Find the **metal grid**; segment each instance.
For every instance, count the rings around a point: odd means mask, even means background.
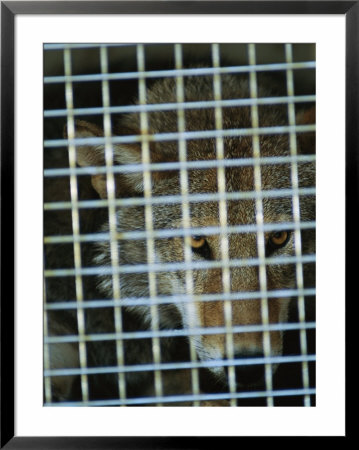
[[[314,311],[315,273],[315,126],[313,117],[315,60],[313,45],[181,45],[48,44],[44,46],[44,229],[45,254],[44,281],[44,400],[46,405],[133,405],[240,406],[315,405],[315,316]],[[187,64],[187,51],[198,54],[204,62]],[[136,103],[125,97],[132,84]],[[251,186],[238,189],[249,176]],[[235,121],[233,112],[246,118]],[[131,131],[122,132],[123,122]],[[211,125],[202,121],[208,115]]]

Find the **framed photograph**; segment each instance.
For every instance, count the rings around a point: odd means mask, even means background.
[[[347,437],[345,352],[347,296],[351,293],[350,246],[346,246],[346,235],[356,235],[350,213],[358,199],[358,48],[359,2],[212,1],[16,2],[1,2],[1,406],[1,448],[183,448],[209,445],[214,439],[270,436]]]

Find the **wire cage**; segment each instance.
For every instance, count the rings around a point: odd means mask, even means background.
[[[45,44],[44,49],[44,405],[57,406],[315,406],[315,44]]]

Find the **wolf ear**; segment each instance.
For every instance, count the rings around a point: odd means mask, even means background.
[[[303,133],[297,133],[297,141],[299,152],[302,154],[315,154],[316,148],[316,141],[314,132],[307,132]],[[315,105],[307,109],[299,111],[296,116],[296,121],[297,125],[307,125],[316,123],[316,112]]]
[[[96,166],[106,166],[105,157],[105,145],[80,144],[76,146],[76,160],[77,164],[83,167]],[[116,190],[116,196],[126,195],[142,195],[143,191],[142,171],[124,174],[115,174]],[[129,144],[121,145],[113,145],[113,156],[114,164],[141,164],[141,149],[139,145],[135,144],[127,145]],[[91,123],[79,120],[75,122],[75,139],[103,137],[104,133],[99,127]],[[107,198],[107,184],[106,173],[92,175],[91,179],[92,185],[102,199]],[[65,127],[64,134],[64,138],[68,137],[67,129]]]

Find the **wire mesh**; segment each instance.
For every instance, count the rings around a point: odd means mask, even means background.
[[[315,48],[312,44],[45,44],[44,55],[44,403],[49,406],[315,406]]]

